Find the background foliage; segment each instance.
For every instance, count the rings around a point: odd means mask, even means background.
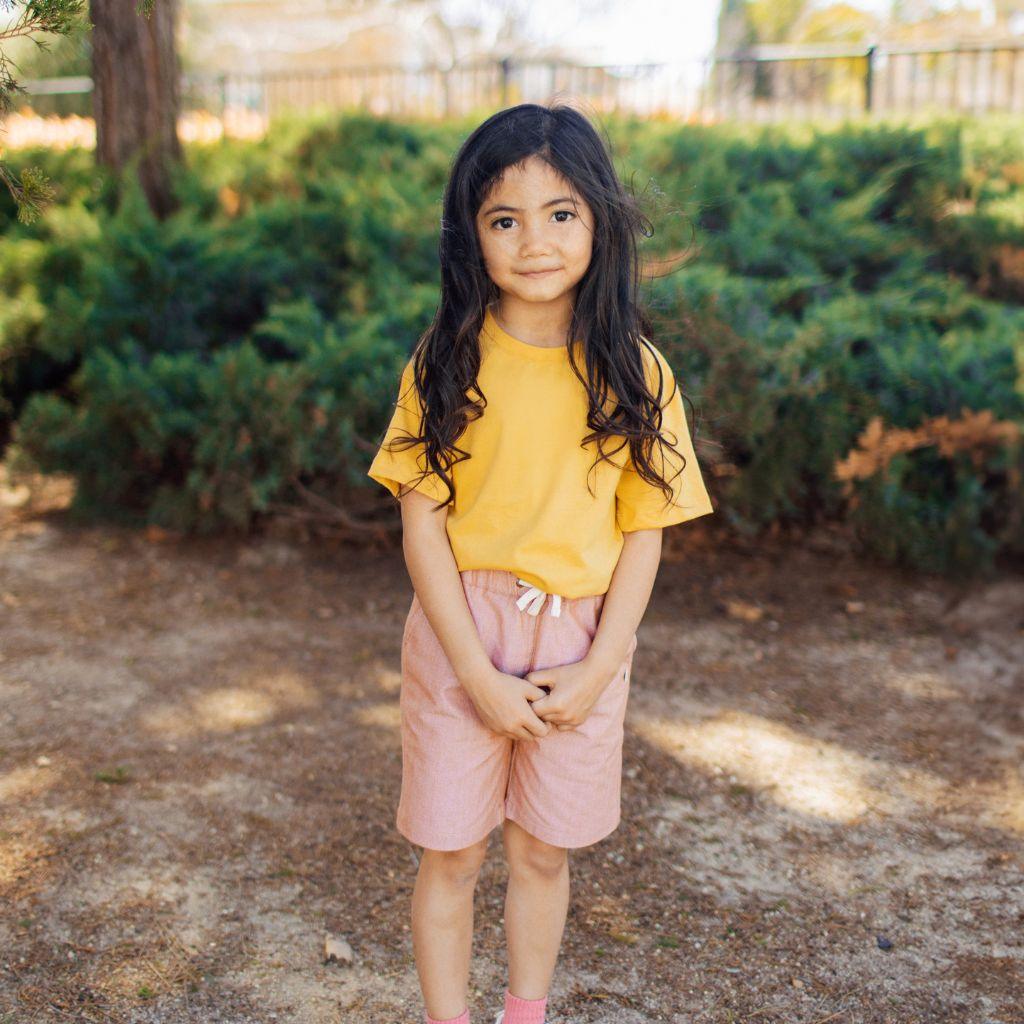
[[[896,125],[709,127],[608,119],[623,177],[634,181],[657,230],[644,249],[652,260],[688,252],[684,266],[645,285],[659,343],[696,406],[697,446],[723,522],[751,536],[768,526],[846,521],[864,551],[886,561],[942,572],[975,572],[1023,552],[1020,429],[1024,414],[1024,136],[1000,119]],[[436,243],[441,194],[450,157],[471,124],[404,124],[353,114],[332,118],[280,121],[265,141],[193,145],[175,184],[184,208],[167,222],[155,222],[135,187],[115,209],[113,184],[84,151],[14,153],[10,162],[41,165],[61,191],[52,209],[34,225],[18,224],[10,198],[0,194],[0,433],[9,468],[69,472],[77,479],[75,514],[191,531],[250,530],[269,512],[330,502],[344,521],[388,509],[389,499],[364,473],[390,413],[401,365],[437,303]],[[892,449],[899,430],[914,430],[919,443]],[[998,430],[970,417],[984,410]]]

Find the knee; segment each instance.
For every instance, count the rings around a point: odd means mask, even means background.
[[[477,877],[486,855],[487,843],[486,839],[468,847],[456,850],[438,850],[424,849],[422,857],[423,861],[428,864],[431,870],[441,875],[451,884],[459,885],[475,883]]]
[[[507,851],[508,866],[511,873],[555,878],[563,872],[567,864],[567,848],[547,843],[525,833],[518,841],[509,844]]]

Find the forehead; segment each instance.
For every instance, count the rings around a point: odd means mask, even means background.
[[[567,179],[549,164],[536,155],[531,155],[519,164],[507,166],[483,198],[490,201],[528,198],[528,202],[514,205],[528,205],[532,202],[541,203],[547,199],[556,195],[570,195],[578,200],[581,198]]]

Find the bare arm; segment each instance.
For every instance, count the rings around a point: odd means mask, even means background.
[[[629,531],[624,536],[624,543],[603,604],[597,631],[585,660],[597,670],[601,678],[610,680],[625,657],[633,636],[646,610],[660,563],[662,544],[662,528]]]
[[[660,562],[662,538],[662,528],[626,531],[623,546],[602,606],[595,636],[587,653],[579,662],[529,672],[525,678],[542,686],[550,686],[552,691],[547,697],[534,701],[533,709],[540,718],[562,731],[579,726],[587,718],[600,696],[618,674],[647,605]]]
[[[409,490],[401,499],[404,556],[412,584],[421,605],[462,685],[469,683],[493,667],[480,639],[468,605],[453,552],[446,533],[447,509],[437,512],[432,511],[436,504],[431,498],[416,490]]]
[[[537,716],[528,701],[546,695],[543,689],[521,678],[500,672],[492,663],[484,647],[468,604],[456,561],[446,531],[447,509],[434,513],[436,502],[417,490],[409,490],[400,498],[403,524],[403,549],[409,575],[426,617],[456,674],[458,681],[470,696],[483,722],[492,730],[511,737],[527,739],[548,734],[550,727]]]

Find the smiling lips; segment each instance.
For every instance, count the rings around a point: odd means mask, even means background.
[[[562,268],[552,268],[545,270],[534,271],[528,272],[523,272],[523,276],[537,277],[546,275],[547,274],[555,272]]]

